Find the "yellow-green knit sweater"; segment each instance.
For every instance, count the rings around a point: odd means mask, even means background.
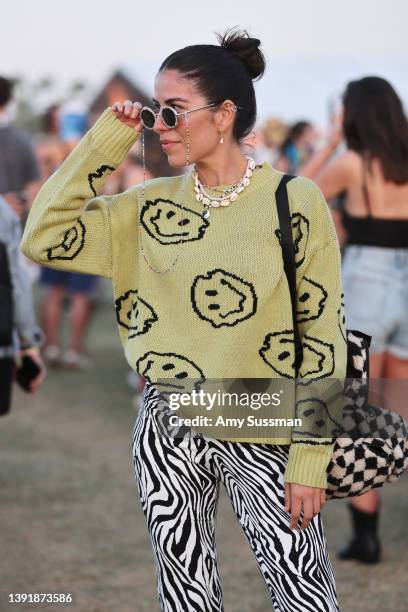
[[[28,217],[21,244],[21,251],[33,261],[57,269],[100,275],[112,279],[114,303],[121,342],[129,365],[152,382],[161,377],[174,376],[179,372],[191,379],[248,378],[293,378],[294,346],[290,296],[282,261],[275,190],[282,175],[266,162],[256,168],[249,185],[229,207],[213,208],[209,220],[202,218],[203,205],[196,200],[191,174],[147,180],[144,201],[141,184],[115,196],[98,196],[108,175],[120,164],[137,138],[137,132],[119,121],[110,109],[106,109],[96,123],[38,193]],[[296,252],[299,325],[304,351],[300,377],[304,379],[345,378],[346,350],[339,246],[329,208],[317,186],[306,178],[296,178],[289,183],[288,190]],[[241,441],[290,445],[285,481],[320,487],[326,487],[326,469],[332,450],[331,439],[305,440],[290,436],[278,437],[266,433],[261,439],[258,434]],[[174,266],[165,275],[154,272],[148,264],[158,270],[166,270],[176,260]]]

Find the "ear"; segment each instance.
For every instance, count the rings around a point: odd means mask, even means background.
[[[232,126],[235,120],[236,116],[237,109],[235,103],[228,99],[222,102],[218,109],[214,114],[214,118],[217,129],[223,132],[227,131],[230,126]]]

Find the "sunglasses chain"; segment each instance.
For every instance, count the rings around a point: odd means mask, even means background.
[[[139,222],[140,247],[140,251],[146,263],[152,271],[160,274],[164,274],[170,271],[174,266],[178,260],[179,254],[170,266],[170,267],[165,270],[157,270],[150,264],[143,249],[142,234]],[[146,203],[145,194],[146,169],[145,158],[145,131],[143,128],[142,133],[142,152],[143,174],[142,195],[143,209]],[[185,115],[187,127],[186,150],[186,166],[188,167],[190,160],[190,129],[188,123],[188,119],[187,114]],[[185,175],[182,180],[182,190],[181,199],[184,201],[186,179],[187,180]]]

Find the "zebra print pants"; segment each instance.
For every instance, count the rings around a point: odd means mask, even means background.
[[[276,612],[297,612],[338,611],[335,581],[328,553],[320,514],[316,515],[305,530],[290,530],[290,515],[284,509],[284,473],[289,447],[285,446],[224,441],[205,437],[187,428],[191,435],[183,437],[163,434],[160,428],[170,411],[158,409],[158,392],[152,385],[146,384],[140,409],[134,426],[132,447],[136,481],[155,556],[159,599],[162,612],[224,612],[224,607],[217,561],[215,539],[215,523],[220,481],[224,484],[239,522],[251,547],[267,587]]]

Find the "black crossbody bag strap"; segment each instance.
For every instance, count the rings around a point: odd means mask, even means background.
[[[296,176],[284,174],[280,182],[276,191],[276,201],[279,220],[281,239],[281,244],[284,268],[288,282],[291,298],[292,316],[294,333],[295,351],[295,369],[297,377],[303,357],[302,343],[300,339],[299,332],[296,322],[297,288],[296,290],[296,271],[295,256],[292,232],[290,212],[288,198],[287,183]]]

